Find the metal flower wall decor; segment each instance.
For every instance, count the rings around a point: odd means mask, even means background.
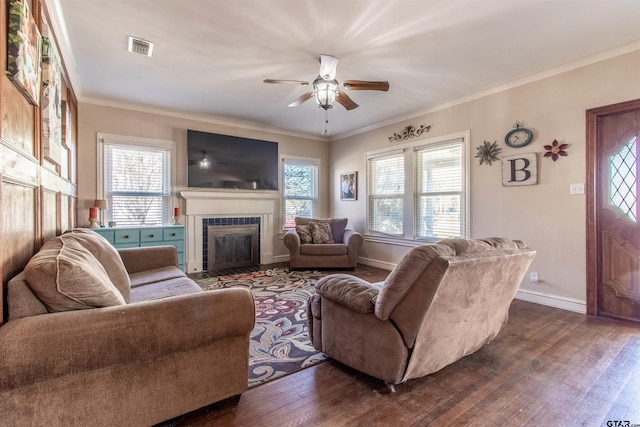
[[[431,125],[427,125],[429,126],[421,125],[419,129],[412,125],[408,125],[410,126],[405,127],[400,134],[396,133],[392,136],[388,138],[389,142],[394,142],[406,140],[415,137],[417,137],[425,133],[429,132]]]
[[[498,160],[498,155],[502,149],[497,146],[497,140],[492,143],[488,141],[484,141],[483,145],[479,145],[477,148],[477,153],[474,157],[479,158],[479,164],[482,165],[485,161],[489,166],[494,161]]]
[[[568,148],[569,144],[560,144],[555,138],[551,145],[544,145],[545,150],[548,150],[544,153],[544,157],[551,157],[554,162],[561,156],[568,156],[568,154],[565,150]]]

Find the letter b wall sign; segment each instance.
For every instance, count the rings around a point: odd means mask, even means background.
[[[527,154],[522,154],[502,157],[502,166],[503,186],[516,186],[533,185],[537,184],[537,153],[529,153]]]

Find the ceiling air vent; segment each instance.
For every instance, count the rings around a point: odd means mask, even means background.
[[[151,57],[154,45],[154,43],[148,41],[143,39],[133,37],[129,37],[128,48],[130,52],[136,53]]]

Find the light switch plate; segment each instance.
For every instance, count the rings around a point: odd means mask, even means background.
[[[570,184],[570,194],[573,195],[584,194],[584,183],[573,183],[575,184]]]

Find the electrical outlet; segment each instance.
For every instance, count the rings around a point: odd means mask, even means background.
[[[531,272],[530,275],[530,282],[533,283],[537,283],[539,281],[538,277],[538,273],[536,272]]]

